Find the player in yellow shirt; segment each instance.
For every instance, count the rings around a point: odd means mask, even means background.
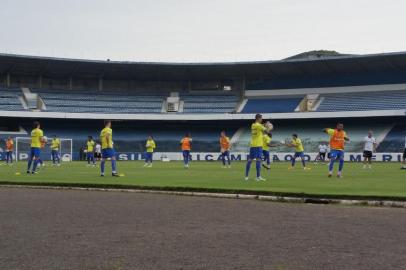
[[[263,133],[272,131],[272,125],[269,121],[262,125],[263,120],[261,114],[256,114],[255,118],[255,122],[251,126],[251,134],[250,151],[246,165],[245,176],[245,181],[249,180],[249,173],[252,161],[255,160],[256,162],[256,181],[264,181],[267,179],[262,178],[261,175],[262,148],[263,146]]]
[[[270,170],[270,150],[272,138],[272,134],[270,133],[265,133],[263,136],[263,150],[262,148],[263,161],[262,166],[266,168],[268,170]]]
[[[105,161],[109,158],[111,159],[112,169],[112,176],[115,177],[119,177],[119,175],[116,170],[116,158],[115,153],[113,147],[113,141],[111,125],[111,121],[105,121],[105,126],[103,130],[102,130],[100,134],[100,138],[102,145],[102,157],[100,166],[101,168],[101,176],[104,176],[105,166]]]
[[[27,171],[28,175],[30,173],[34,174],[38,173],[36,171],[40,158],[41,149],[41,145],[46,142],[44,138],[44,134],[42,130],[40,128],[40,123],[36,120],[33,124],[33,129],[31,132],[31,148],[30,155],[28,159],[28,164]],[[33,162],[32,170],[31,171],[31,166]]]
[[[296,158],[300,157],[301,159],[304,170],[308,170],[311,168],[306,167],[303,144],[300,138],[299,139],[297,134],[293,134],[291,143],[287,144],[287,146],[296,148],[295,149],[295,152],[293,157],[291,161],[291,167],[289,167],[289,169],[293,169],[295,165]]]
[[[51,141],[51,153],[53,164],[53,166],[60,166],[60,152],[59,154],[60,146],[60,139],[55,135],[54,135],[52,140]]]
[[[153,157],[154,150],[156,147],[155,141],[154,141],[152,136],[151,135],[147,137],[146,145],[145,162],[144,167],[152,167]]]
[[[87,166],[95,166],[94,151],[95,143],[92,136],[88,136],[88,139],[86,143],[86,148],[87,152],[86,154],[87,162],[88,162]]]
[[[222,131],[220,137],[220,141],[219,139],[220,145],[221,158],[223,165],[224,168],[232,168],[231,167],[230,153],[231,145],[229,137],[227,137],[225,131]],[[227,160],[227,165],[228,163],[227,167],[226,166],[226,158]]]

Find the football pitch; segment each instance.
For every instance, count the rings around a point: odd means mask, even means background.
[[[100,177],[99,167],[87,167],[85,162],[65,162],[59,167],[52,167],[48,161],[45,167],[41,167],[37,175],[25,174],[26,162],[18,162],[12,166],[0,165],[0,180],[2,184],[12,183],[84,186],[97,186],[138,187],[156,189],[231,192],[274,194],[297,195],[368,197],[395,198],[406,200],[406,171],[400,169],[400,163],[374,163],[371,169],[363,169],[361,163],[345,163],[344,177],[340,179],[327,177],[327,165],[309,163],[312,170],[304,171],[300,163],[292,170],[288,170],[288,162],[273,163],[270,171],[262,169],[262,175],[268,181],[255,182],[255,164],[251,169],[249,182],[244,180],[245,162],[234,162],[231,168],[223,168],[219,162],[192,162],[190,169],[185,169],[182,162],[175,161],[171,162],[154,162],[152,168],[143,167],[144,162],[136,161],[118,161],[118,170],[122,177],[111,177],[111,171],[110,162],[106,163],[106,177]]]

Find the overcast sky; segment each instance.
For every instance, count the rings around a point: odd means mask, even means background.
[[[33,55],[74,58],[140,61],[193,62],[275,60],[285,58],[308,50],[321,49],[336,50],[340,52],[360,54],[402,51],[406,51],[406,0],[208,0],[4,0],[0,0],[0,52]]]

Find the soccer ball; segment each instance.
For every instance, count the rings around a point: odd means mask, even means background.
[[[268,121],[265,123],[265,125],[269,130],[269,131],[273,130],[273,124]]]
[[[45,136],[43,136],[43,141],[46,142],[48,141],[48,138]]]

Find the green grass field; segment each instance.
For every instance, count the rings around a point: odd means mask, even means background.
[[[285,194],[292,193],[298,194],[335,196],[340,195],[355,197],[359,196],[378,197],[401,197],[406,200],[406,170],[400,170],[400,163],[374,163],[372,169],[362,169],[362,164],[350,163],[345,163],[344,178],[340,179],[327,177],[327,166],[320,164],[310,164],[311,170],[305,172],[300,165],[293,170],[288,170],[288,163],[274,163],[270,171],[262,170],[262,175],[268,180],[264,182],[254,182],[255,166],[251,166],[250,181],[244,181],[244,174],[245,162],[234,162],[231,169],[224,169],[218,162],[194,162],[189,169],[183,168],[182,162],[155,162],[153,168],[142,167],[143,162],[118,162],[118,171],[125,176],[118,178],[114,178],[110,176],[111,167],[109,162],[106,168],[106,178],[99,177],[99,167],[86,167],[86,162],[79,162],[63,163],[61,167],[51,167],[49,161],[46,167],[40,168],[38,175],[29,175],[25,174],[26,162],[20,162],[12,166],[0,165],[0,183],[22,183],[35,184],[42,183],[60,185],[72,184],[76,186],[97,185],[138,186],[144,188],[148,187],[152,188],[205,190],[233,192],[262,193],[281,193]]]

